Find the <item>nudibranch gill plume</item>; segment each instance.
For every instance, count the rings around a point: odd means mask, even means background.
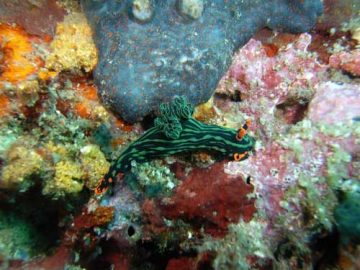
[[[239,161],[247,158],[249,152],[253,149],[255,140],[250,136],[246,132],[251,121],[248,121],[238,130],[203,123],[192,118],[193,106],[182,96],[176,96],[169,104],[160,104],[160,115],[155,119],[154,126],[148,130],[140,137],[135,141],[127,146],[120,155],[118,159],[112,164],[108,172],[95,189],[95,194],[102,194],[113,184],[118,175],[122,175],[131,169],[131,162],[134,161],[141,163],[157,158],[161,158],[183,152],[206,151],[215,152],[225,158],[230,158],[234,160]]]

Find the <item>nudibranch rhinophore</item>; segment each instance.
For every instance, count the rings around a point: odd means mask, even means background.
[[[99,60],[94,75],[101,99],[127,122],[136,122],[157,109],[162,102],[169,102],[174,95],[184,95],[194,105],[206,102],[212,95],[219,81],[231,64],[232,55],[252,37],[260,28],[268,27],[275,30],[296,33],[309,31],[314,25],[323,8],[322,0],[182,0],[123,0],[119,1],[109,0],[80,0],[94,34],[94,38],[99,54]]]
[[[134,161],[141,163],[157,158],[161,158],[183,152],[192,152],[200,150],[215,152],[225,158],[230,158],[234,160],[239,161],[247,158],[249,153],[253,148],[255,140],[246,133],[251,121],[247,121],[239,130],[213,125],[204,124],[192,118],[193,106],[182,96],[176,96],[171,103],[160,105],[160,115],[155,120],[154,126],[148,130],[140,137],[135,141],[126,147],[115,162],[111,166],[109,171],[99,183],[95,190],[95,194],[100,194],[106,191],[109,186],[114,183],[118,175],[122,175],[131,169],[131,162]]]

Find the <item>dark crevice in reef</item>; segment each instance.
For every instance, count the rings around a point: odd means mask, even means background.
[[[243,98],[242,99],[241,91],[239,90],[235,90],[233,94],[231,95],[233,96],[230,96],[231,101],[236,102],[241,102]]]
[[[340,242],[339,232],[336,229],[331,232],[324,234],[320,234],[315,236],[312,243],[311,247],[312,255],[314,263],[314,270],[322,270],[334,268],[336,266],[339,256],[337,247],[339,246]]]
[[[74,213],[80,210],[80,206],[84,204],[90,196],[84,192],[75,198],[64,198],[57,200],[42,195],[42,188],[40,178],[36,184],[30,187],[26,192],[14,194],[7,192],[7,193],[0,191],[0,197],[4,196],[8,199],[3,201],[0,207],[0,214],[8,220],[2,220],[0,226],[4,223],[8,225],[12,229],[20,224],[22,229],[31,232],[30,234],[16,235],[16,237],[22,241],[28,242],[31,247],[31,253],[27,255],[31,257],[43,254],[51,254],[60,244],[66,227],[64,222],[69,214]],[[61,222],[65,226],[58,226]]]
[[[304,269],[304,265],[309,264],[309,261],[313,262],[314,267],[312,268],[315,270],[320,270],[331,269],[335,267],[337,262],[339,258],[338,249],[340,242],[339,232],[335,229],[329,232],[324,231],[311,235],[308,239],[310,248],[309,252],[302,252],[291,239],[284,239],[278,246],[274,253],[276,261],[287,260],[291,260],[296,258],[296,269]]]
[[[243,99],[242,98],[241,91],[239,90],[235,90],[231,95],[222,93],[216,93],[214,94],[214,98],[220,101],[227,101],[229,100],[235,102],[242,102]]]
[[[153,127],[154,123],[154,121],[156,117],[154,114],[150,114],[146,116],[145,116],[142,122],[141,123],[142,126],[144,130],[146,130],[152,127]]]
[[[60,239],[61,233],[58,228],[59,216],[59,212],[54,205],[53,201],[49,200],[45,202],[43,197],[41,195],[41,189],[37,186],[36,186],[29,189],[28,191],[5,203],[3,202],[0,208],[0,210],[4,216],[10,217],[9,222],[14,222],[14,226],[20,223],[25,224],[28,229],[32,231],[32,241],[37,252],[41,253],[46,251],[57,245],[57,241]],[[36,255],[35,253],[30,255]]]
[[[141,270],[145,269],[152,270],[163,270],[167,267],[169,260],[182,257],[194,258],[198,255],[195,249],[185,252],[180,252],[179,242],[172,243],[170,248],[163,250],[160,249],[159,242],[155,240],[149,241],[145,241],[141,240],[136,242],[134,246],[130,247],[119,247],[119,243],[115,240],[110,239],[101,241],[99,245],[101,248],[101,255],[97,256],[96,259],[92,259],[91,255],[86,259],[81,262],[81,266],[89,270],[95,270],[99,269],[110,270],[115,264],[115,269],[124,269]],[[198,269],[201,270],[212,269],[207,262],[200,262]]]
[[[288,124],[295,124],[299,122],[304,119],[306,112],[308,108],[308,103],[303,104],[295,103],[297,104],[287,103],[283,103],[276,106],[275,116],[286,122]]]

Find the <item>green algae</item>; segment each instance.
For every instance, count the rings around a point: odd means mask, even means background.
[[[325,135],[333,137],[336,137],[347,138],[351,136],[355,136],[356,138],[360,139],[360,123],[357,121],[348,121],[346,122],[341,122],[330,125],[325,123],[319,123],[317,126],[318,130]]]
[[[302,171],[299,175],[296,184],[286,191],[285,199],[282,203],[283,208],[287,210],[287,216],[292,216],[292,209],[291,205],[296,205],[300,206],[306,219],[306,224],[304,224],[304,229],[319,231],[323,229],[329,231],[332,229],[334,221],[333,213],[335,208],[338,203],[337,194],[343,180],[348,178],[348,166],[351,161],[351,157],[349,153],[342,149],[339,145],[333,144],[331,154],[326,158],[325,175],[322,176],[314,174],[311,170]]]
[[[312,177],[303,173],[302,172],[299,176],[297,185],[290,188],[286,193],[286,197],[285,201],[289,203],[281,205],[289,212],[285,215],[291,216],[292,209],[290,205],[297,205],[301,207],[303,217],[304,229],[308,229],[312,231],[320,231],[323,229],[330,231],[333,225],[333,211],[337,203],[337,199],[333,190],[326,186],[326,178],[320,177]]]
[[[327,165],[326,163],[327,171],[327,179],[328,183],[333,190],[338,190],[340,187],[341,183],[343,179],[348,179],[349,177],[348,170],[348,166],[351,161],[351,156],[348,152],[343,149],[338,145],[334,144],[332,147],[332,154],[327,159]]]

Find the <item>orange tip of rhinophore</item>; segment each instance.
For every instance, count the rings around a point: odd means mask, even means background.
[[[104,193],[109,188],[107,187],[101,187],[101,186],[105,180],[103,179],[105,178],[101,178],[98,182],[95,188],[93,189],[95,194],[98,195],[100,195]]]
[[[250,126],[251,124],[251,120],[249,119],[247,119],[245,123],[238,131],[237,136],[236,135],[237,140],[242,140],[245,135],[246,135],[247,131],[247,130]]]
[[[242,140],[243,138],[246,134],[246,131],[243,127],[239,129],[236,137],[238,141],[239,140]]]
[[[104,194],[107,190],[109,188],[105,187],[107,188],[102,188],[98,187],[94,189],[94,191],[95,195],[99,195]]]
[[[245,152],[243,153],[235,153],[234,156],[233,155],[235,161],[239,161],[243,159],[248,153],[249,152]]]

